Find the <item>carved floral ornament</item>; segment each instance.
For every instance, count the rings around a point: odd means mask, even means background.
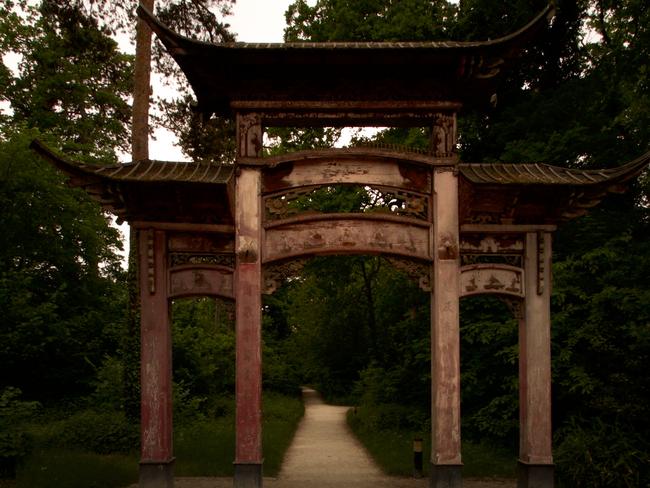
[[[374,205],[359,209],[359,213],[384,212],[406,217],[429,221],[429,196],[405,190],[378,186],[365,185],[363,189],[368,192]],[[305,213],[318,213],[306,207],[310,198],[325,188],[323,185],[318,187],[300,188],[264,197],[265,219],[269,221],[281,220]]]

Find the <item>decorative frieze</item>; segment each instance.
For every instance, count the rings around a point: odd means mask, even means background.
[[[429,196],[405,190],[378,186],[359,186],[360,191],[367,191],[373,202],[360,210],[366,213],[379,212],[384,212],[425,221],[429,221]],[[283,220],[304,213],[315,213],[316,211],[309,208],[310,199],[326,189],[323,187],[312,187],[289,190],[285,192],[270,195],[264,198],[265,221]]]
[[[172,252],[169,256],[170,267],[172,268],[181,266],[192,265],[209,265],[220,266],[230,268],[234,268],[235,264],[235,258],[234,253],[210,254]]]

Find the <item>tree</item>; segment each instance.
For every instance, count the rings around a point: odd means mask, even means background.
[[[65,395],[87,393],[92,390],[92,380],[105,355],[116,349],[121,333],[124,298],[120,285],[122,274],[116,251],[120,245],[116,229],[110,228],[94,202],[81,190],[72,191],[65,187],[61,176],[34,155],[27,147],[37,132],[30,131],[12,135],[5,141],[0,142],[0,224],[3,230],[0,240],[0,312],[3,318],[0,327],[0,387],[11,386],[18,387],[31,398],[51,400]]]

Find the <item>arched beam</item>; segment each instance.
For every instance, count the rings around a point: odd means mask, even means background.
[[[305,256],[333,254],[383,254],[408,257],[427,261],[431,260],[430,249],[430,227],[429,223],[391,216],[360,214],[343,214],[330,215],[314,215],[309,219],[301,218],[294,221],[284,221],[282,226],[271,226],[265,230],[263,256],[264,263]]]
[[[460,297],[482,294],[487,294],[511,296],[522,298],[525,296],[523,270],[517,267],[495,263],[491,264],[478,264],[465,266],[461,268],[460,286]]]
[[[367,149],[331,149],[333,150],[307,151],[270,158],[265,158],[255,161],[256,165],[266,165],[263,175],[263,193],[270,193],[308,186],[347,184],[385,186],[404,189],[429,194],[431,190],[430,167],[440,164],[440,160],[429,156],[418,154],[403,154]]]
[[[210,296],[229,299],[234,299],[233,281],[233,271],[226,268],[217,266],[185,266],[170,270],[169,277],[168,298],[176,298],[196,296]]]

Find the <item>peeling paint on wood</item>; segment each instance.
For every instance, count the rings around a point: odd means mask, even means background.
[[[315,221],[310,223],[289,225],[278,228],[266,229],[264,262],[284,259],[297,256],[319,254],[384,253],[414,257],[429,260],[429,227],[416,227],[395,222],[385,222],[342,218],[338,220]]]

